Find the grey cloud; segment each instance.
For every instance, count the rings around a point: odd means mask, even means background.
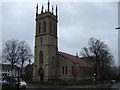
[[[51,3],[54,5],[58,4],[58,13],[59,16],[58,27],[59,34],[58,32],[59,42],[59,50],[73,54],[81,52],[83,47],[88,45],[87,44],[87,43],[90,37],[94,37],[102,40],[106,42],[104,43],[107,43],[116,59],[117,61],[117,33],[119,32],[115,31],[115,27],[116,28],[118,24],[117,22],[118,18],[117,9],[117,3],[114,2],[110,3],[103,3],[95,2],[97,3],[92,2],[88,3],[71,3],[67,2],[69,3]],[[34,3],[3,3],[2,10],[3,10],[2,14],[3,22],[3,40],[6,40],[14,38],[21,40],[24,40],[28,42],[34,51],[34,45],[35,25],[35,12],[36,2]],[[39,3],[39,7],[41,7],[41,4],[43,3]],[[46,5],[45,3],[42,4]]]

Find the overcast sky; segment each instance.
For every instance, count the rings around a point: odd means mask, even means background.
[[[111,52],[114,56],[117,64],[118,54],[118,31],[114,29],[119,26],[118,25],[118,3],[116,2],[68,2],[52,2],[51,4],[55,7],[57,4],[58,8],[58,47],[59,51],[60,51],[75,55],[77,51],[78,55],[82,51],[83,46],[87,46],[88,40],[92,37],[94,37],[103,41],[109,46]],[[33,50],[34,50],[35,22],[35,13],[36,3],[38,2],[5,2],[3,3],[2,4],[2,35],[3,41],[6,41],[12,39],[24,40],[29,44],[32,49]],[[39,2],[39,12],[41,8],[42,3],[47,10],[47,2]]]

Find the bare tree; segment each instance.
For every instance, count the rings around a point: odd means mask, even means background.
[[[28,44],[24,41],[12,40],[8,40],[8,41],[4,43],[3,48],[2,57],[4,62],[5,61],[6,61],[12,65],[12,70],[14,66],[14,65],[18,65],[18,63],[22,65],[21,66],[22,68],[26,60],[27,61],[29,62],[29,61],[32,57],[32,53],[30,48]]]
[[[19,54],[20,58],[19,63],[21,64],[21,68],[23,68],[23,64],[24,65],[26,61],[29,62],[30,65],[31,59],[33,56],[31,52],[31,50],[29,46],[25,41],[21,41],[20,44],[20,50]]]
[[[88,47],[84,47],[83,50],[83,52],[81,52],[84,57],[89,57],[89,60],[90,58],[94,65],[94,72],[96,75],[95,76],[95,80],[97,80],[98,74],[98,68],[100,70],[101,68],[101,75],[102,73],[101,77],[102,79],[103,73],[103,68],[106,66],[110,66],[113,59],[113,57],[110,52],[108,47],[107,44],[106,44],[103,42],[99,40],[94,38],[90,38],[89,42],[88,43]]]
[[[18,40],[8,40],[8,41],[4,43],[3,48],[2,56],[3,60],[4,61],[9,63],[13,66],[12,67],[13,70],[14,66],[18,61],[20,59],[19,55],[20,47],[19,49],[20,45]]]
[[[100,70],[101,80],[103,80],[103,75],[104,77],[105,79],[105,75],[108,74],[110,75],[110,70],[111,66],[113,63],[113,57],[111,53],[110,53],[108,48],[104,49],[103,48],[100,52],[99,57],[100,60],[99,61]],[[107,75],[107,77],[108,77],[108,76]]]

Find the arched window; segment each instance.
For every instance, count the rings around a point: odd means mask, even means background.
[[[67,76],[67,66],[63,66],[62,69],[63,75],[66,74]]]
[[[39,22],[39,35],[41,32],[41,22]]]
[[[44,32],[46,32],[46,21],[44,21]]]
[[[39,60],[40,58],[40,64],[43,64],[43,53],[44,52],[40,51]]]
[[[64,65],[62,68],[63,76],[64,74]]]
[[[67,75],[67,66],[65,66],[66,72]]]

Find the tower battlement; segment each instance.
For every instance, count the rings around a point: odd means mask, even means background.
[[[46,13],[52,14],[53,15],[57,17],[57,11],[58,13],[57,4],[55,10],[55,15],[54,13],[54,9],[53,4],[50,11],[50,4],[49,0],[47,4],[48,6],[47,10],[45,9],[44,11],[44,6],[42,4],[41,12],[40,13],[38,12],[39,8],[38,4],[37,3],[36,10],[36,16],[39,15]]]

